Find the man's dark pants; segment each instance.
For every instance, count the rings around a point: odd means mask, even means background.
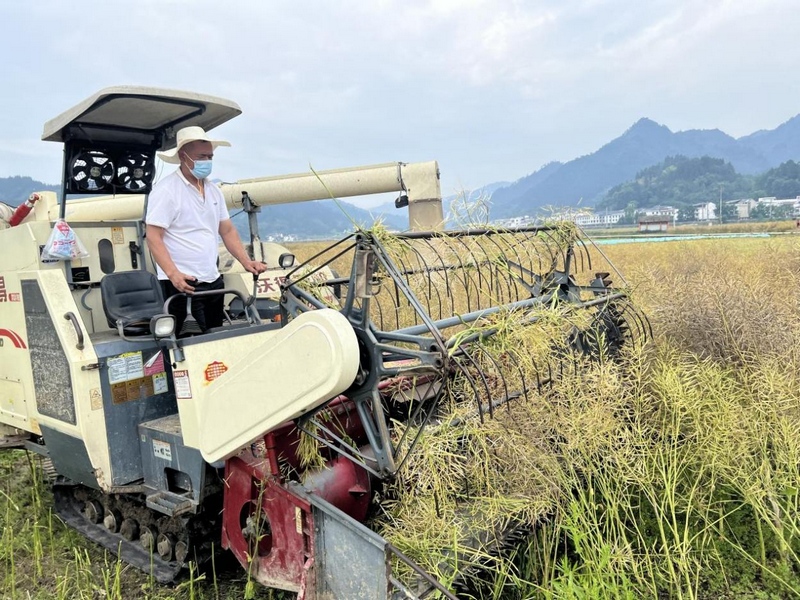
[[[221,326],[223,322],[224,297],[221,293],[202,297],[192,296],[191,307],[191,313],[201,330],[205,332],[209,329]],[[176,334],[180,334],[183,325],[187,316],[187,304],[186,297],[181,296],[170,301],[169,312],[176,318]],[[221,276],[216,281],[209,283],[199,282],[192,284],[196,292],[224,289],[223,277]],[[180,293],[169,280],[161,280],[162,289],[165,299]]]

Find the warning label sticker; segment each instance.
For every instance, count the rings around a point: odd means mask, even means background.
[[[177,370],[173,372],[173,379],[176,397],[178,399],[192,399],[192,394],[188,371],[184,370]]]
[[[113,385],[118,383],[140,378],[144,376],[142,353],[140,350],[136,352],[126,353],[115,357],[109,358],[107,362],[109,383]]]
[[[119,404],[127,402],[127,388],[125,382],[119,382],[111,385],[111,395],[113,404]]]
[[[130,401],[147,398],[155,394],[153,377],[140,377],[130,380],[111,384],[112,403],[118,404]]]
[[[90,391],[90,400],[91,410],[97,410],[102,409],[102,397],[101,392],[99,388],[92,388]]]
[[[124,244],[124,231],[122,227],[111,227],[112,240],[112,244],[117,245]]]
[[[146,398],[154,395],[153,382],[151,377],[141,377],[126,382],[128,396],[128,400],[133,400],[141,398]]]
[[[154,456],[168,461],[172,461],[171,448],[169,443],[159,440],[153,439],[153,448]]]
[[[160,372],[162,373],[157,373],[152,376],[153,385],[154,393],[159,394],[166,393],[168,389],[167,377],[165,372]]]

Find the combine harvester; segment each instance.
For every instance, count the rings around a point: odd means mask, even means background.
[[[589,326],[571,332],[571,344],[590,353],[618,349],[627,339],[645,337],[648,326],[631,308],[624,292],[611,287],[608,272],[593,272],[590,254],[571,227],[444,231],[437,163],[396,163],[221,184],[228,206],[247,211],[251,227],[250,252],[271,267],[256,280],[223,254],[220,261],[225,283],[224,293],[229,320],[217,330],[178,339],[156,280],[142,216],[155,174],[155,152],[175,145],[175,131],[191,124],[211,130],[242,112],[234,102],[194,93],[150,88],[108,87],[45,125],[42,139],[64,144],[63,201],[44,191],[16,210],[0,205],[0,417],[3,446],[37,452],[47,462],[58,515],[73,528],[165,583],[174,579],[189,562],[202,563],[220,546],[233,553],[256,582],[314,599],[457,597],[457,588],[448,589],[365,524],[381,490],[406,464],[428,426],[443,422],[454,403],[471,405],[474,419],[489,418],[498,407],[523,402],[554,376],[545,363],[535,373],[486,352],[500,314],[521,328],[534,325],[544,309],[567,306],[589,316]],[[410,232],[391,236],[380,230],[359,230],[300,265],[286,248],[258,240],[257,217],[259,206],[397,191],[397,208],[409,207]],[[42,259],[41,253],[55,227],[67,222],[89,256]]]

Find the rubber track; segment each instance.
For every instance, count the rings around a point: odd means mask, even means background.
[[[120,558],[123,562],[128,563],[146,573],[150,574],[160,583],[170,583],[176,579],[185,565],[176,561],[165,562],[156,552],[145,549],[138,541],[128,541],[120,535],[110,532],[102,523],[96,524],[92,523],[76,508],[73,493],[76,486],[70,485],[54,485],[53,492],[56,512],[64,522],[87,538],[104,547]],[[98,492],[97,499],[102,501],[102,494]]]

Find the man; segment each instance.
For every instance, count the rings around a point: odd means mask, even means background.
[[[231,146],[227,141],[210,139],[201,127],[191,126],[178,130],[176,138],[176,148],[157,154],[165,162],[180,165],[178,169],[157,183],[149,196],[146,218],[148,246],[154,258],[165,299],[180,292],[190,295],[195,292],[221,289],[225,286],[217,267],[219,235],[228,250],[247,271],[256,275],[267,269],[266,265],[249,257],[229,216],[223,195],[217,186],[206,181],[211,172],[214,149],[220,146]],[[222,325],[224,301],[222,293],[192,298],[191,312],[203,332]],[[170,312],[176,317],[176,333],[180,332],[187,315],[186,299],[182,297],[170,302]]]

